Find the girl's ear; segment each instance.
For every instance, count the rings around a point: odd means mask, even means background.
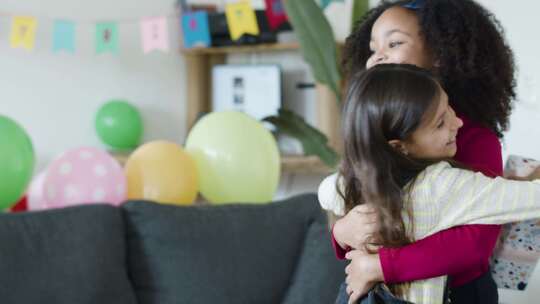
[[[405,143],[400,140],[391,140],[387,142],[389,143],[388,144],[394,148],[397,151],[405,155],[408,155],[408,152],[406,148]]]

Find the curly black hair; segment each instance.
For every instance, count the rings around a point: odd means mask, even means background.
[[[513,53],[505,40],[503,28],[494,15],[473,0],[425,0],[416,11],[424,40],[439,65],[435,71],[449,96],[450,103],[456,111],[491,129],[500,137],[508,128],[510,115],[516,94],[515,67]],[[353,31],[346,41],[342,59],[343,69],[347,75],[351,75],[365,68],[365,64],[372,53],[369,48],[372,26],[381,14],[387,9],[394,6],[402,6],[412,1],[383,1],[380,5],[368,11],[356,25]]]

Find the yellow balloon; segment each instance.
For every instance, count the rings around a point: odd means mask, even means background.
[[[280,156],[276,141],[273,136],[260,122],[244,113],[228,111],[211,113],[200,119],[190,132],[186,142],[186,151],[192,155],[196,162],[198,170],[201,194],[209,201],[213,203],[262,203],[271,201],[277,189],[280,175]]]
[[[127,193],[128,199],[140,199],[151,200],[166,204],[185,205],[193,204],[198,191],[198,181],[195,162],[180,146],[174,143],[165,141],[154,141],[143,145],[134,151],[127,160],[125,167],[125,171],[127,179]]]

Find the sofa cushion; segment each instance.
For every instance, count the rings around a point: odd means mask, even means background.
[[[287,200],[263,205],[240,204],[236,205],[179,207],[139,201],[129,202],[125,205],[128,239],[130,272],[140,304],[195,303],[259,303],[281,303],[293,278],[304,243],[306,232],[311,223],[323,216],[315,195],[304,195]],[[326,247],[332,246],[327,242]]]
[[[111,303],[136,304],[136,298],[128,277],[126,262],[124,225],[121,210],[112,206],[100,205],[88,205],[76,207],[44,211],[12,214],[0,214],[0,303],[53,303],[58,304]]]
[[[345,279],[345,273],[344,271],[346,264],[345,260],[341,261],[337,260],[331,244],[330,234],[326,220],[317,220],[311,224],[306,234],[301,255],[299,260],[290,286],[285,297],[283,304],[287,304],[308,303],[312,304],[317,303],[323,304],[334,303],[337,296],[340,285]]]

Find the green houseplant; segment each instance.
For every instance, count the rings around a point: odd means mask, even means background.
[[[302,54],[305,60],[309,65],[317,82],[328,87],[335,96],[339,104],[341,99],[341,91],[343,75],[339,68],[339,49],[334,37],[333,31],[320,6],[313,0],[282,0],[289,20],[298,38]],[[288,110],[281,109],[278,114],[264,119],[276,126],[277,131],[296,138],[301,142],[306,155],[316,155],[329,167],[334,168],[339,160],[338,154],[328,143],[328,138],[318,130],[306,123],[303,118]],[[364,14],[368,7],[368,0],[354,0],[351,22],[355,22]]]

